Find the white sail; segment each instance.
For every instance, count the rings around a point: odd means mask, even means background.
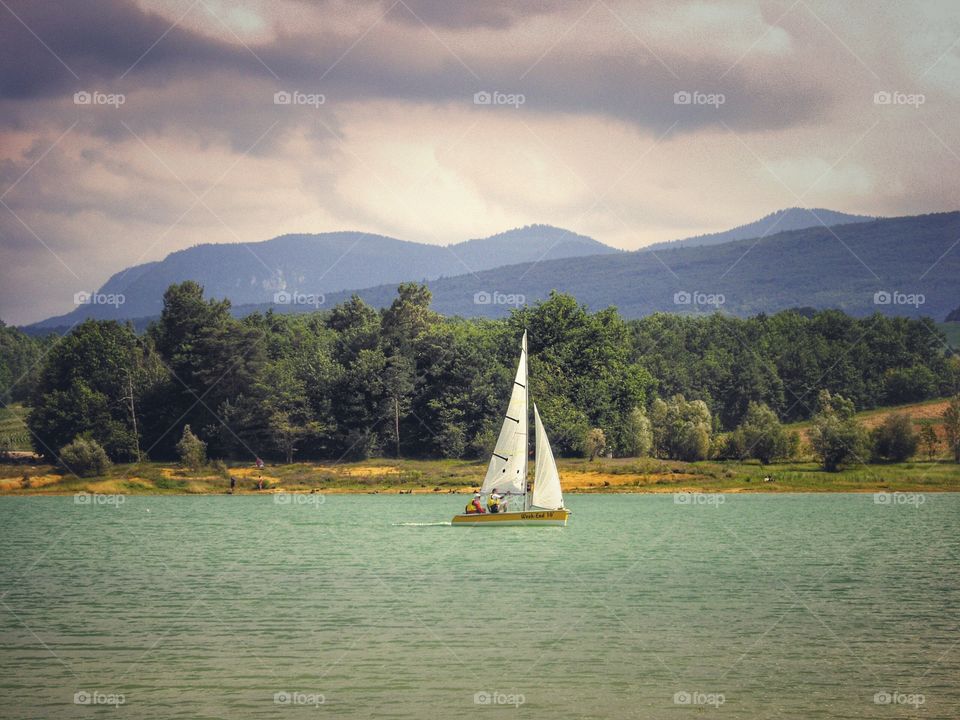
[[[524,494],[526,490],[528,418],[527,389],[527,340],[525,331],[523,336],[521,354],[507,412],[481,490],[485,494],[494,491]]]
[[[534,405],[536,452],[534,483],[534,487],[532,495],[532,507],[553,510],[563,508],[563,501],[560,480],[554,458],[547,435],[543,427],[536,404]]]

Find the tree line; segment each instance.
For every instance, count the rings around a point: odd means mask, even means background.
[[[960,366],[931,320],[883,317],[852,318],[839,311],[789,311],[745,319],[716,314],[697,316],[656,315],[626,322],[613,307],[591,313],[570,296],[557,293],[502,320],[445,318],[430,309],[430,290],[420,284],[401,284],[391,305],[379,311],[355,297],[329,310],[293,315],[255,313],[239,320],[231,315],[229,301],[205,298],[201,286],[189,281],[167,288],[160,318],[143,333],[116,321],[86,321],[56,341],[15,338],[0,346],[0,378],[21,376],[18,387],[4,386],[5,403],[24,396],[30,407],[28,425],[37,451],[52,460],[76,438],[97,443],[112,461],[175,458],[186,427],[217,458],[356,459],[373,455],[419,457],[482,457],[493,447],[512,381],[522,332],[528,330],[530,385],[558,455],[654,455],[687,459],[748,456],[769,460],[789,456],[798,441],[777,430],[781,423],[832,413],[946,396],[958,392]],[[23,374],[24,357],[33,357],[36,367]]]

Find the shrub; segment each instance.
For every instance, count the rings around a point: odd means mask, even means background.
[[[740,456],[737,449],[737,439],[734,433],[717,433],[713,435],[709,452],[709,458],[721,460],[738,458]]]
[[[872,434],[873,448],[873,455],[874,459],[901,462],[908,459],[916,453],[919,443],[919,436],[914,429],[912,420],[908,414],[895,414],[887,417],[882,424],[875,428]]]
[[[763,464],[768,464],[772,461],[789,457],[791,449],[791,440],[776,414],[764,404],[751,401],[742,423],[732,435],[730,441],[730,447],[739,459],[756,458]]]
[[[922,425],[919,435],[920,446],[928,460],[933,460],[936,456],[939,450],[939,439],[935,427],[929,422]]]
[[[102,446],[94,440],[78,436],[74,440],[61,448],[58,455],[61,463],[66,470],[80,477],[88,477],[102,475],[111,465],[110,460]]]
[[[188,423],[184,428],[182,436],[176,447],[178,455],[183,465],[191,469],[196,470],[203,466],[206,462],[206,444],[197,437],[192,431]]]
[[[658,398],[654,401],[651,411],[651,420],[653,428],[653,443],[655,454],[659,457],[689,461],[702,460],[708,457],[711,447],[712,422],[710,413],[706,403],[700,400],[688,401],[681,395],[676,395],[667,401]]]
[[[593,461],[596,456],[602,454],[606,447],[606,438],[602,429],[598,428],[592,428],[587,433],[584,439],[584,452],[588,456],[590,461]]]
[[[818,409],[813,419],[813,428],[811,434],[811,444],[819,457],[825,470],[832,472],[837,471],[843,465],[863,462],[869,451],[869,439],[867,433],[855,418],[853,403],[840,395],[833,396],[826,390],[821,390],[818,399]]]

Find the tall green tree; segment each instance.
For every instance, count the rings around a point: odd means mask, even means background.
[[[953,397],[943,414],[944,432],[947,446],[953,455],[956,462],[960,463],[960,395]]]
[[[939,450],[939,439],[935,428],[932,423],[926,422],[921,427],[919,434],[919,438],[920,446],[928,460],[932,460],[936,457]]]
[[[132,386],[139,389],[142,385],[143,350],[131,327],[112,321],[97,321],[89,320],[79,325],[51,348],[37,380],[27,421],[37,452],[49,458],[55,458],[57,450],[81,436],[94,440],[102,446],[111,458],[121,461],[136,460],[138,440],[128,398]]]
[[[553,292],[547,300],[514,312],[509,319],[515,338],[519,338],[525,328],[529,334],[529,354],[530,386],[540,406],[542,416],[561,453],[582,450],[583,418],[587,427],[597,427],[604,431],[608,449],[618,454],[628,444],[623,421],[635,407],[645,405],[653,382],[649,372],[630,358],[629,329],[613,307],[591,314],[571,296]],[[518,342],[504,345],[514,363]],[[578,426],[575,434],[570,424]]]
[[[650,455],[653,447],[653,436],[651,423],[644,409],[638,406],[631,410],[625,419],[623,455],[630,457],[642,457]]]
[[[193,281],[173,285],[164,293],[164,306],[159,321],[150,327],[148,334],[170,372],[166,385],[149,398],[145,410],[149,438],[158,455],[173,455],[173,444],[186,424],[190,424],[208,445],[212,456],[222,455],[230,449],[223,441],[224,434],[237,436],[222,417],[236,400],[253,386],[267,358],[263,332],[252,319],[241,323],[230,315],[230,301],[204,300],[202,287]]]
[[[0,319],[0,400],[5,404],[29,399],[38,378],[44,349],[55,340],[50,338],[39,340],[24,333],[17,329],[6,325]]]

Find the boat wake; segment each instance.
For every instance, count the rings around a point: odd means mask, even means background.
[[[449,521],[443,521],[441,522],[407,522],[393,523],[394,526],[409,527],[423,527],[446,526],[453,524]]]

